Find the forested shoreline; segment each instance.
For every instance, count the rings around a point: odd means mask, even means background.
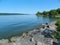
[[[49,11],[45,11],[41,12],[38,11],[36,14],[37,16],[42,15],[52,17],[60,16],[60,8],[56,9],[53,9]]]

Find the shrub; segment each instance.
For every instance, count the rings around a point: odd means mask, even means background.
[[[59,26],[60,28],[60,18],[58,21],[57,19],[56,26]]]

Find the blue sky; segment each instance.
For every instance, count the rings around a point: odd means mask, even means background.
[[[24,13],[33,14],[37,12],[37,11],[41,11],[41,12],[45,10],[48,11],[48,10],[60,8],[60,0],[0,0],[0,12],[4,13],[2,12],[8,13],[6,12],[11,13]]]

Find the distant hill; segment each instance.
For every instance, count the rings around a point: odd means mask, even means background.
[[[16,13],[0,13],[0,15],[28,15],[28,14]]]

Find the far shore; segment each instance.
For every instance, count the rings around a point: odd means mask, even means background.
[[[0,15],[28,15],[30,14],[18,13],[0,13]]]
[[[24,39],[28,40],[28,37],[31,38],[28,36],[33,35],[34,39],[36,35],[37,36],[38,34],[38,37],[40,33],[38,32],[41,31],[41,26],[46,24],[42,24],[40,27],[31,31],[24,33],[20,36],[11,37],[11,39],[7,40],[9,39],[1,39],[0,42],[1,45],[4,44],[2,45],[7,44],[7,45],[13,42],[17,43],[15,42],[19,41],[22,42],[20,41],[21,39],[26,40]],[[56,21],[53,21],[47,24],[52,25],[52,28],[51,29],[55,31],[56,30],[56,26],[55,25]],[[37,32],[39,33],[34,35],[33,33],[37,33]],[[40,36],[45,37],[43,35]],[[39,40],[38,38],[37,40]],[[37,38],[37,37],[36,36],[36,38]]]

